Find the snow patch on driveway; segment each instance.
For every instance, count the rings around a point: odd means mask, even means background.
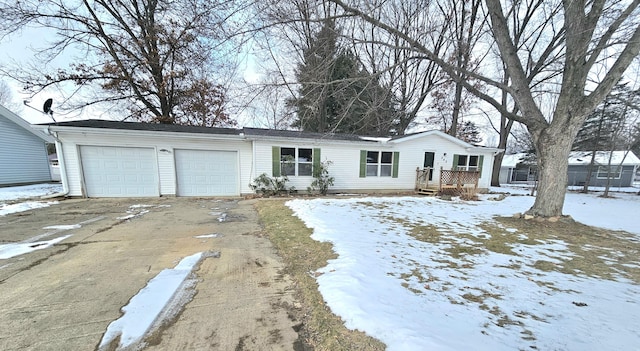
[[[44,249],[52,246],[57,243],[62,241],[70,237],[71,235],[64,236],[53,239],[47,241],[14,243],[0,245],[0,259],[7,259],[34,251]]]
[[[139,344],[147,332],[153,329],[176,313],[179,308],[191,299],[194,294],[185,292],[196,285],[196,279],[190,279],[189,275],[202,259],[209,257],[219,257],[219,253],[210,253],[200,252],[184,258],[172,269],[165,269],[152,279],[121,310],[124,314],[118,319],[110,323],[99,345],[100,350],[112,349],[116,345],[111,345],[119,338],[119,343],[116,349],[130,348],[135,349],[134,344]]]

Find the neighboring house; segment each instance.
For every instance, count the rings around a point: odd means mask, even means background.
[[[640,160],[633,152],[621,151],[598,151],[595,158],[589,185],[600,187],[606,186],[608,181],[611,187],[629,187],[633,186],[634,177],[640,165]],[[501,184],[530,182],[537,180],[537,167],[535,163],[527,154],[521,153],[522,154],[505,155],[501,166],[500,179]],[[591,160],[591,152],[583,151],[574,151],[570,153],[568,161],[568,186],[580,186],[584,185],[586,181]],[[611,159],[611,167],[608,167],[610,157]]]
[[[0,105],[0,141],[3,145],[0,148],[0,186],[16,185],[43,182],[47,182],[52,180],[47,155],[46,143],[53,143],[53,139],[40,130],[33,129],[30,124],[11,111]]]
[[[48,155],[49,165],[50,167],[52,180],[57,182],[61,181],[61,179],[59,161],[56,153]]]
[[[351,135],[327,134],[249,128],[233,129],[92,120],[85,120],[39,126],[56,137],[63,184],[68,196],[111,197],[166,196],[236,196],[253,192],[249,185],[255,178],[264,173],[271,177],[286,174],[289,179],[288,185],[304,192],[313,180],[313,170],[320,162],[331,161],[328,173],[336,179],[330,191],[340,192],[355,191],[412,191],[416,183],[416,170],[430,165],[434,170],[432,177],[437,181],[441,168],[480,171],[478,188],[489,188],[494,155],[502,150],[474,146],[439,131],[431,131],[393,138],[370,138]]]

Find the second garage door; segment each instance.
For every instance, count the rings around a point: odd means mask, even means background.
[[[239,195],[238,184],[238,179],[237,152],[233,151],[191,150],[175,150],[176,171],[177,181],[177,196],[235,196]]]

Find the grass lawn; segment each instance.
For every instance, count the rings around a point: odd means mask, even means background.
[[[286,273],[291,276],[296,285],[296,297],[303,307],[302,319],[303,325],[300,332],[305,341],[305,349],[340,351],[357,350],[385,350],[385,344],[360,332],[348,330],[341,319],[330,311],[318,290],[318,285],[313,274],[318,268],[326,266],[327,261],[336,257],[331,244],[318,242],[310,238],[312,231],[303,224],[284,204],[287,200],[277,199],[264,199],[257,202],[256,206],[267,236],[275,246],[286,265]]]

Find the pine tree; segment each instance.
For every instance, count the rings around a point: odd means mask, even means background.
[[[338,48],[337,39],[338,35],[333,20],[327,19],[318,33],[303,54],[304,61],[299,65],[296,76],[300,86],[298,97],[287,102],[298,112],[293,126],[309,132],[329,132],[374,135],[387,135],[395,131],[394,120],[395,113],[392,107],[390,91],[382,87],[374,76],[365,70],[352,51]]]
[[[625,144],[621,139],[621,131],[625,126],[629,104],[638,97],[636,93],[630,90],[626,84],[618,83],[604,100],[587,118],[577,135],[572,148],[577,151],[590,151],[591,157],[583,190],[587,193],[590,179],[595,167],[595,159],[597,151],[614,151],[620,145]]]
[[[479,131],[477,126],[473,122],[467,121],[462,123],[457,127],[456,132],[456,137],[467,142],[471,144],[478,144],[482,142],[482,138]]]

